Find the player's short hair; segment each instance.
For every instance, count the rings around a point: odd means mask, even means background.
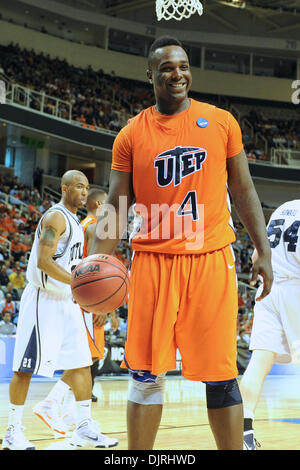
[[[175,45],[180,47],[185,50],[182,43],[179,40],[172,36],[166,35],[165,35],[158,38],[154,41],[150,47],[148,55],[148,65],[149,69],[151,68],[151,64],[156,50],[163,47]]]
[[[108,195],[107,194],[106,191],[103,190],[99,188],[92,188],[91,190],[90,188],[88,195],[87,202],[94,201],[96,201],[99,197]]]

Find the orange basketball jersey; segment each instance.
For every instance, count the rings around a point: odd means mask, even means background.
[[[135,210],[140,220],[138,228],[132,239],[132,248],[136,251],[148,251],[173,254],[204,253],[220,249],[236,240],[231,218],[229,195],[227,189],[227,177],[226,160],[240,153],[243,148],[241,130],[236,120],[228,111],[190,99],[190,108],[176,115],[163,115],[156,110],[155,106],[148,108],[133,118],[129,122],[120,132],[114,141],[112,170],[132,172],[134,194],[136,198]]]
[[[84,232],[86,231],[86,229],[88,226],[97,222],[97,218],[95,216],[89,215],[88,216],[84,218],[81,222],[82,227]],[[84,245],[83,252],[83,256],[84,258],[87,257],[87,244],[85,240]]]

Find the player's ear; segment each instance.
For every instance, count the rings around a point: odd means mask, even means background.
[[[152,77],[152,71],[148,69],[147,72],[147,77],[149,81],[152,85],[153,82]]]
[[[61,190],[62,194],[66,192],[67,188],[67,185],[63,184],[61,187]]]

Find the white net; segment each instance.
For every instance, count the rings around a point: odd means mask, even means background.
[[[199,16],[203,14],[203,8],[201,2],[198,0],[156,0],[156,13],[158,21],[162,19],[167,20],[174,19],[179,21],[184,18],[186,19],[198,11]]]

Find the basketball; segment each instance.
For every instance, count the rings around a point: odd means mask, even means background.
[[[76,267],[72,272],[71,286],[73,298],[81,307],[84,311],[95,313],[108,313],[120,307],[127,299],[129,288],[129,276],[126,267],[116,257],[104,254],[96,254],[84,258]]]

